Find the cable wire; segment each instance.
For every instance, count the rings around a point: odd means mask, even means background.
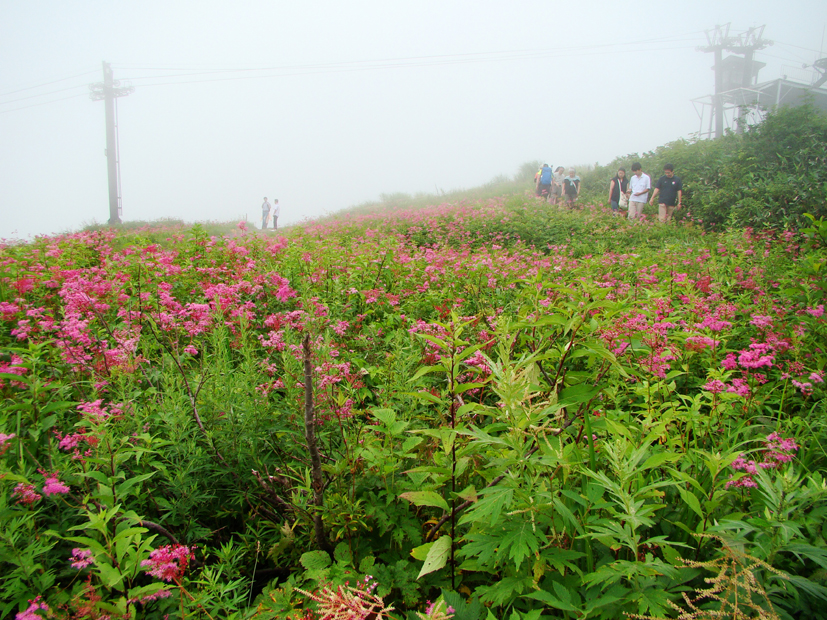
[[[0,102],[0,105],[3,105],[17,102],[36,98],[43,97],[79,88],[85,88],[89,85],[84,84],[73,86],[44,93],[23,97],[16,99],[4,101]]]
[[[0,111],[0,114],[4,114],[16,111],[30,108],[66,100],[86,95],[83,93],[79,93],[81,94],[72,95],[65,97],[44,102],[36,103],[7,110]]]
[[[99,72],[96,70],[94,71],[89,71],[49,82],[43,83],[33,86],[11,91],[0,93],[0,96],[5,96],[34,89],[64,81],[87,75]]]

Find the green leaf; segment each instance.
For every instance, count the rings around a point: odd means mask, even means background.
[[[552,607],[562,610],[575,612],[579,610],[569,602],[570,598],[570,595],[567,590],[568,600],[562,600],[545,590],[538,590],[525,596],[529,598],[543,602]],[[564,590],[566,588],[555,582],[553,583],[556,592],[558,588],[558,586]]]
[[[440,508],[447,512],[450,510],[448,505],[444,498],[435,492],[431,491],[420,491],[416,492],[410,492],[402,493],[399,497],[408,501],[417,506],[428,506]]]
[[[105,586],[110,589],[116,589],[121,582],[123,577],[119,571],[108,563],[104,562],[96,562],[96,567],[100,575]]]
[[[385,426],[390,427],[396,420],[396,412],[391,409],[372,409],[371,414]]]
[[[151,472],[130,478],[121,483],[116,487],[115,491],[118,496],[121,496],[129,492],[135,485],[147,480],[156,474],[156,472]]]
[[[648,457],[640,469],[646,470],[664,465],[664,463],[676,461],[683,457],[682,455],[668,452],[659,452]]]
[[[419,369],[409,381],[410,385],[411,384],[415,383],[418,379],[427,374],[438,371],[443,371],[445,370],[442,366],[438,365],[436,366],[426,366]],[[416,334],[421,335],[422,334]]]
[[[705,518],[699,501],[696,496],[692,492],[685,489],[681,487],[677,487],[681,496],[684,501],[690,508],[694,512],[702,519]]]
[[[452,542],[451,537],[447,535],[443,535],[435,542],[428,552],[424,563],[417,578],[418,579],[425,575],[443,568],[447,562]]]
[[[430,542],[419,546],[412,549],[410,553],[413,558],[420,561],[424,562],[434,542]]]
[[[563,389],[559,396],[558,405],[560,407],[583,403],[589,401],[601,391],[600,387],[591,385],[586,383],[581,383],[576,385]]]
[[[328,553],[320,550],[315,550],[303,554],[300,559],[300,562],[305,569],[310,570],[319,570],[327,568],[331,565],[331,559]]]
[[[374,566],[375,562],[375,557],[371,555],[366,556],[360,561],[358,569],[360,573],[367,574],[371,571]]]

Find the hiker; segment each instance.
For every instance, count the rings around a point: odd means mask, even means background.
[[[554,172],[552,180],[552,186],[550,199],[550,203],[555,204],[559,204],[562,199],[564,175],[564,166],[558,166]]]
[[[655,199],[660,194],[660,199],[658,202],[658,219],[662,223],[672,219],[674,211],[681,208],[682,192],[682,180],[674,175],[674,166],[668,163],[664,165],[664,175],[660,177],[654,190],[650,204],[654,204]]]
[[[269,215],[271,210],[271,206],[268,201],[267,197],[264,197],[264,201],[262,205],[262,220],[261,229],[264,230],[267,228],[267,223]]]
[[[535,195],[539,197],[540,195],[540,178],[542,171],[542,167],[540,167],[537,172],[536,172],[534,177],[535,189]]]
[[[620,167],[617,172],[616,176],[611,180],[610,187],[609,200],[613,214],[617,214],[620,208],[628,208],[628,185],[629,181],[626,177],[626,173],[625,168]]]
[[[538,188],[537,195],[546,199],[550,198],[552,182],[552,170],[548,164],[544,164],[540,170],[540,175],[538,183]]]
[[[566,200],[569,207],[573,207],[580,192],[580,178],[575,173],[575,168],[569,168],[569,174],[563,180],[563,187]]]
[[[632,170],[633,174],[629,181],[629,185],[631,192],[629,199],[628,219],[635,220],[641,215],[648,198],[648,193],[651,187],[651,181],[648,175],[643,173],[641,164],[638,162],[632,163]]]
[[[274,199],[273,209],[272,213],[273,217],[273,228],[274,230],[278,228],[278,218],[280,214],[280,207],[278,199]]]

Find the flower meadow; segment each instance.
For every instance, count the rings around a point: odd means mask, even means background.
[[[825,241],[813,232],[733,230],[711,234],[692,224],[629,223],[596,206],[569,213],[521,196],[305,223],[279,236],[239,228],[233,235],[211,237],[201,228],[85,231],[0,247],[0,617],[17,619],[220,618],[347,620],[536,620],[540,618],[711,617],[819,618],[827,617],[825,359]]]

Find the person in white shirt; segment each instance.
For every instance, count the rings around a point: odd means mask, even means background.
[[[638,162],[634,162],[631,167],[633,174],[629,183],[629,187],[631,194],[629,198],[628,219],[632,220],[636,219],[642,214],[643,208],[648,200],[648,194],[651,187],[651,181],[649,176],[643,173],[641,164]]]
[[[278,228],[277,221],[278,223],[278,218],[280,214],[280,207],[278,199],[274,199],[273,210],[272,208],[273,226],[274,230]]]
[[[269,215],[271,210],[271,206],[268,201],[267,197],[264,197],[264,201],[262,205],[262,220],[261,229],[264,230],[267,228],[267,223]]]

